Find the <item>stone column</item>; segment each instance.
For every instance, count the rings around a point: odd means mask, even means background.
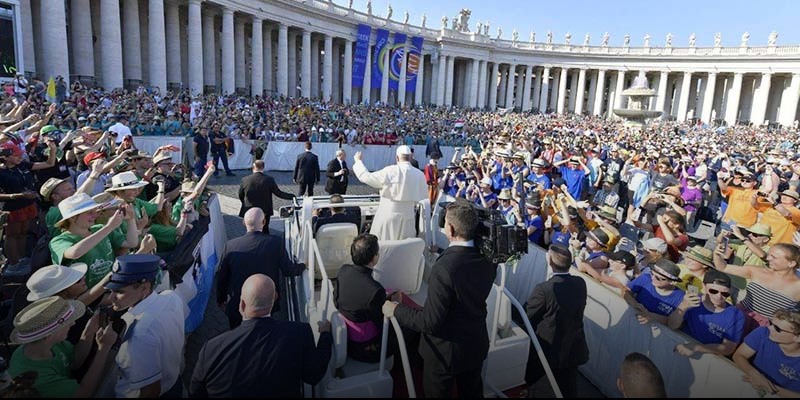
[[[543,113],[547,113],[548,97],[548,93],[550,82],[550,67],[546,66],[542,74],[541,87],[541,92],[539,100],[539,112]]]
[[[263,96],[263,47],[263,21],[260,17],[252,16],[251,59],[251,96]]]
[[[288,32],[288,57],[287,61],[288,93],[288,97],[297,97],[299,94],[297,90],[298,69],[297,54],[297,35],[293,32]]]
[[[166,53],[165,20],[164,7],[164,0],[149,0],[148,5],[148,57],[149,79],[150,86],[154,86],[159,88],[163,93],[167,88]],[[186,27],[188,29],[193,29],[200,33],[200,26],[193,28]]]
[[[332,61],[332,92],[331,97],[334,102],[341,102],[341,96],[342,94],[340,74],[341,70],[341,66],[340,45],[334,41],[333,46]]]
[[[703,97],[703,105],[700,118],[703,122],[707,123],[711,123],[710,119],[713,108],[713,103],[716,86],[716,82],[717,76],[715,72],[709,72],[706,81],[705,89]]]
[[[614,105],[610,109],[620,108],[624,108],[622,91],[624,90],[625,76],[625,71],[621,70],[617,70],[617,79],[616,81]],[[613,110],[612,113],[613,116]]]
[[[69,69],[69,57],[67,45],[66,20],[66,12],[63,0],[43,1],[40,7],[40,22],[42,34],[42,49],[45,63],[43,80],[46,84],[50,77],[54,78],[59,75],[63,76],[67,84],[70,78]],[[35,55],[31,52],[31,56]]]
[[[800,99],[800,74],[794,72],[789,79],[790,83],[785,88],[782,94],[780,106],[780,113],[778,119],[780,124],[786,127],[791,126],[795,121],[798,102]]]
[[[419,63],[416,81],[414,96],[414,105],[418,106],[423,104],[424,80],[425,60],[425,54],[421,52],[423,50],[420,49]]]
[[[549,100],[549,107],[553,112],[557,112],[557,107],[559,95],[560,81],[561,74],[554,72],[553,81],[551,87],[551,92]]]
[[[516,86],[515,93],[515,98],[514,102],[515,108],[522,109],[523,96],[522,92],[524,91],[524,82],[525,78],[524,74],[524,70],[519,70],[516,77],[515,88]]]
[[[122,21],[123,33],[122,37],[123,41],[123,63],[124,79],[129,80],[142,80],[141,41],[139,14],[138,4],[140,0],[123,0],[123,17]],[[108,7],[109,0],[101,3],[101,7]]]
[[[312,35],[311,46],[311,98],[320,98],[320,87],[319,54],[320,56],[319,40],[313,38]]]
[[[484,109],[486,102],[485,98],[486,90],[486,61],[482,60],[478,60],[478,83],[477,98],[476,107],[479,109]]]
[[[173,83],[180,84],[182,72],[180,42],[180,20],[178,3],[171,1],[167,1],[165,14],[166,24],[166,79],[168,83]],[[187,25],[187,37],[189,30],[194,28],[188,28],[191,23]],[[202,48],[202,29],[201,31],[200,44]],[[201,70],[204,64],[201,63]],[[201,17],[201,24],[203,22]],[[204,54],[203,59],[205,60]]]
[[[489,78],[490,83],[488,89],[489,92],[488,109],[494,111],[497,107],[497,100],[499,65],[497,62],[493,62],[492,67],[491,74]]]
[[[323,71],[323,93],[322,97],[324,101],[331,101],[332,89],[332,80],[333,70],[332,66],[333,58],[333,46],[332,37],[326,34],[324,38],[324,48]]]
[[[586,76],[586,69],[582,68],[578,71],[577,89],[575,95],[576,102],[575,100],[574,112],[579,115],[583,114],[584,93]]]
[[[445,97],[444,104],[449,107],[452,106],[454,83],[454,66],[455,56],[449,56],[447,60],[447,72],[445,90]]]
[[[311,71],[312,67],[311,60],[311,32],[307,30],[303,30],[302,35],[302,40],[301,81],[301,96],[304,98],[308,98],[312,97],[311,93],[312,89],[311,80]]]
[[[540,95],[542,80],[542,74],[536,71],[537,68],[532,69],[536,75],[535,79],[533,81],[532,94],[531,109],[538,109],[540,100]]]
[[[562,67],[560,72],[559,85],[559,90],[557,104],[557,113],[562,115],[565,111],[566,95],[567,79],[568,69]]]
[[[22,24],[22,43],[24,56],[24,64],[25,72],[36,73],[35,49],[34,40],[33,18],[31,6],[31,0],[20,0],[20,13]],[[89,34],[89,47],[91,50],[91,21],[89,0],[80,0],[80,6],[72,6],[75,8],[82,8],[89,16],[89,25],[84,25]],[[76,37],[73,29],[73,56],[77,54],[74,49]],[[76,21],[75,12],[70,13],[72,19]],[[78,46],[87,46],[85,43]],[[94,74],[92,65],[92,67],[92,77]],[[76,64],[76,70],[78,70],[77,62]],[[74,0],[72,4],[76,4]]]
[[[508,77],[506,82],[507,84],[506,90],[505,105],[506,108],[515,108],[514,100],[515,74],[517,65],[512,63],[509,67]]]
[[[665,108],[667,92],[667,88],[669,75],[667,71],[661,71],[660,73],[658,90],[656,104],[656,111],[660,111],[665,112]],[[662,119],[667,116],[662,114]]]
[[[689,99],[691,82],[692,76],[691,72],[684,72],[682,78],[680,95],[678,104],[677,119],[680,122],[686,121],[686,115],[687,117]]]
[[[103,85],[104,89],[109,90],[123,87],[123,82],[122,47],[120,25],[120,10],[118,1],[106,1],[101,3],[100,9],[101,13],[101,33],[100,37],[101,45],[101,54]],[[57,2],[44,2],[50,7]],[[135,19],[138,21],[138,12]]]
[[[215,47],[216,34],[214,16],[212,13],[208,12],[202,15],[202,35],[203,57],[203,81],[206,86],[216,86],[216,74],[217,68]],[[194,6],[200,11],[200,1],[195,1],[190,3],[190,11]],[[192,62],[191,57],[188,67],[191,69]]]
[[[593,115],[598,116],[602,116],[602,110],[605,88],[605,74],[606,70],[600,69],[598,72],[597,82],[595,91]]]
[[[235,86],[237,89],[246,87],[245,70],[246,70],[245,61],[245,24],[243,20],[239,19],[234,19],[234,40],[235,62]]]
[[[287,96],[288,92],[288,26],[280,23],[278,37],[278,50],[277,61],[278,65],[277,74],[277,91],[280,96]]]
[[[750,119],[754,126],[759,126],[763,124],[765,120],[766,113],[769,97],[772,75],[771,73],[762,73],[760,79],[758,89],[756,90],[753,102],[752,110]]]
[[[477,59],[473,59],[471,64],[470,77],[469,76],[470,82],[469,91],[466,105],[471,108],[478,108],[478,94],[480,70],[480,61]]]
[[[565,107],[565,112],[574,112],[576,100],[577,84],[577,77],[578,71],[574,71],[570,72],[568,71],[567,75],[570,81],[569,84],[569,95],[566,100]]]
[[[440,53],[438,63],[437,80],[436,101],[436,105],[440,106],[444,105],[444,103],[446,88],[447,57]]]
[[[361,103],[367,104],[371,104],[371,67],[372,47],[368,45],[368,49],[366,57],[365,69],[363,86],[361,92],[362,94],[361,99]]]
[[[383,65],[381,86],[380,89],[380,100],[382,104],[387,104],[389,97],[389,64],[390,56],[389,51],[384,51],[384,59],[382,65]]]
[[[525,71],[525,76],[524,87],[522,93],[522,111],[530,111],[531,107],[531,92],[533,67],[527,64]]]
[[[95,75],[94,66],[94,60],[93,39],[91,15],[90,0],[71,0],[70,5],[70,19],[72,50],[72,55],[74,67],[73,74],[81,76],[92,77]],[[32,47],[29,54],[25,41],[31,40],[31,48],[33,45],[32,38],[23,38],[23,44],[25,56],[25,69],[30,71],[35,70],[35,62],[30,60],[35,59]],[[26,3],[28,17],[30,17],[30,0],[25,0],[20,3],[24,9]],[[23,21],[23,35],[27,35],[25,25],[30,25],[31,21]],[[24,11],[21,17],[25,18]],[[29,62],[34,63],[29,66]]]
[[[587,71],[588,87],[588,94],[585,99],[586,99],[585,104],[586,102],[585,109],[587,115],[592,115],[594,108],[594,101],[596,96],[597,86],[597,74],[591,70]]]
[[[408,50],[407,43],[404,43],[402,51],[401,68],[398,83],[397,97],[398,103],[401,107],[405,105],[406,86],[405,84],[407,76],[407,52]]]
[[[222,94],[229,94],[235,92],[235,58],[234,29],[234,19],[233,10],[225,8],[223,9],[222,28],[221,42],[222,54],[221,60],[222,66]]]
[[[210,60],[206,60],[204,55],[201,4],[200,0],[190,0],[188,7],[188,23],[187,27],[188,45],[188,80],[189,88],[192,93],[203,93],[204,73],[204,61],[211,61],[214,65],[214,53],[212,48]],[[180,51],[179,46],[176,55],[178,60],[180,60]],[[212,68],[212,80],[215,80],[215,72]],[[214,41],[212,38],[210,46],[214,46]],[[180,77],[180,68],[177,68],[178,72]],[[212,20],[212,30],[213,28],[213,18]],[[179,77],[178,82],[181,82]]]
[[[344,58],[343,87],[343,96],[342,100],[344,104],[352,104],[352,87],[353,51],[353,43],[350,39],[345,39]]]
[[[505,67],[500,70],[500,81],[498,91],[498,105],[505,108],[505,104],[507,95],[507,90],[509,75],[509,69],[510,65]]]
[[[742,73],[735,73],[733,79],[726,106],[725,115],[725,120],[729,126],[733,126],[737,123],[739,104],[741,93],[743,75]]]
[[[264,34],[263,40],[264,48],[263,53],[264,83],[264,87],[267,96],[272,96],[274,91],[273,78],[273,59],[272,34],[273,30],[271,25],[263,24]]]

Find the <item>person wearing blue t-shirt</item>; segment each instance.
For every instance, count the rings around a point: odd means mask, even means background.
[[[731,278],[725,273],[711,269],[705,272],[703,280],[703,294],[702,298],[695,293],[687,293],[678,308],[669,317],[668,325],[673,329],[683,328],[683,332],[697,340],[700,344],[681,344],[676,347],[676,351],[680,354],[689,357],[698,352],[727,356],[732,355],[743,336],[745,323],[745,316],[739,309],[726,301],[731,293]]]
[[[666,259],[661,259],[651,266],[650,273],[644,273],[629,283],[623,298],[634,308],[638,311],[637,315],[640,321],[644,323],[651,321],[666,324],[669,317],[681,303],[685,293],[674,285],[679,281],[680,269],[676,264]]]
[[[544,220],[540,214],[541,208],[541,200],[538,193],[534,192],[526,199],[525,204],[526,211],[525,220],[525,227],[527,231],[529,242],[544,247],[544,243],[543,239],[544,235]]]
[[[569,193],[574,199],[578,201],[582,200],[583,184],[586,175],[587,175],[591,172],[583,162],[580,157],[574,156],[569,159],[560,161],[553,164],[554,167],[558,167]],[[569,166],[563,166],[566,162]]]
[[[551,189],[551,180],[549,176],[545,174],[544,169],[546,166],[546,162],[541,159],[537,159],[532,162],[532,171],[527,177],[528,180],[536,184],[543,189]]]
[[[733,362],[746,374],[744,378],[757,390],[781,397],[800,397],[800,312],[785,309],[775,311],[768,327],[759,327],[745,337],[744,342],[733,355]]]

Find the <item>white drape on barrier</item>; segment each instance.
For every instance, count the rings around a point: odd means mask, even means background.
[[[152,155],[160,147],[166,145],[176,145],[181,150],[172,153],[173,162],[181,163],[185,152],[191,164],[193,157],[193,151],[192,138],[164,136],[135,136],[134,143],[138,149],[146,151]],[[250,153],[252,148],[250,144],[244,142],[238,139],[234,139],[234,144],[235,152],[229,157],[228,162],[229,168],[234,169],[247,169],[251,168],[254,156]],[[209,151],[208,159],[212,161],[213,157]],[[219,169],[223,168],[220,161]]]
[[[587,305],[584,316],[584,327],[590,352],[590,361],[580,368],[583,375],[609,397],[622,397],[615,384],[620,367],[626,355],[632,352],[639,352],[649,357],[659,369],[664,379],[668,397],[756,397],[757,393],[750,384],[740,380],[743,373],[729,360],[723,357],[706,354],[689,358],[681,356],[673,351],[676,345],[688,342],[696,342],[692,338],[658,323],[640,324],[635,314],[619,294],[586,275],[572,271],[574,275],[581,276],[587,283],[588,294]],[[546,250],[530,244],[528,254],[524,255],[517,264],[508,268],[507,287],[518,301],[525,303],[536,285],[547,279]]]
[[[294,171],[295,163],[298,155],[304,152],[304,142],[270,142],[263,158],[266,170],[279,171]],[[352,166],[353,156],[356,152],[362,152],[364,163],[370,171],[376,170],[395,163],[395,153],[398,146],[378,145],[343,145],[342,149],[347,153],[347,160]],[[312,143],[312,150],[318,157],[321,170],[325,170],[328,162],[335,158],[335,152],[339,147],[337,143]],[[414,156],[422,169],[428,160],[425,156],[426,145],[414,145]],[[443,156],[439,164],[441,169],[449,163],[456,148],[443,146],[443,147],[441,149]]]

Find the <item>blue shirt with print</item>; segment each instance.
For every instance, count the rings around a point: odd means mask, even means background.
[[[745,345],[746,344],[756,352],[755,356],[751,359],[753,366],[757,369],[772,382],[782,387],[796,392],[800,391],[800,357],[791,357],[786,355],[781,349],[778,344],[769,339],[769,327],[760,327],[751,332],[744,340]]]
[[[637,301],[645,307],[649,311],[658,315],[669,316],[680,304],[685,294],[682,290],[676,288],[669,294],[665,296],[658,293],[653,285],[651,276],[648,272],[640,276],[629,283],[628,287],[634,295]]]
[[[738,344],[742,339],[745,322],[745,316],[738,308],[730,305],[722,312],[716,313],[707,309],[701,302],[700,306],[689,309],[684,316],[684,323],[683,331],[701,343],[706,344],[719,344],[725,339]]]

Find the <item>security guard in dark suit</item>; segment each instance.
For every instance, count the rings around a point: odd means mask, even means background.
[[[478,221],[477,212],[468,203],[459,201],[448,207],[445,219],[445,230],[451,245],[440,256],[433,267],[429,280],[428,297],[422,310],[416,310],[403,304],[387,301],[382,308],[385,316],[395,316],[401,325],[422,333],[419,350],[424,362],[423,382],[425,397],[451,397],[454,383],[460,397],[483,397],[481,370],[489,348],[489,340],[486,324],[487,311],[486,300],[496,276],[496,266],[489,261],[474,244],[474,236]]]
[[[297,157],[293,178],[295,183],[299,184],[298,196],[303,196],[307,193],[309,197],[314,195],[313,191],[314,185],[320,181],[320,170],[318,158],[311,150],[312,146],[310,141],[304,144],[305,151]]]
[[[261,160],[256,160],[253,165],[252,174],[242,179],[239,191],[238,196],[242,204],[240,209],[239,216],[244,218],[244,215],[250,208],[257,207],[263,211],[268,221],[273,214],[272,197],[273,194],[282,199],[288,200],[292,200],[294,196],[281,190],[272,177],[263,173],[265,163]]]

